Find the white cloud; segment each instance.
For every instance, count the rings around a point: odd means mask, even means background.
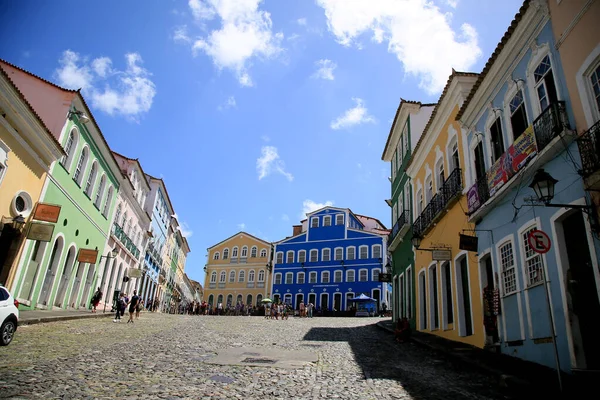
[[[300,35],[296,33],[294,33],[286,38],[288,39],[286,40],[291,41],[295,41],[295,40],[300,38]]]
[[[187,32],[187,27],[188,26],[185,25],[178,27],[174,30],[173,36],[173,40],[175,41],[190,42],[191,40]]]
[[[236,101],[234,96],[229,96],[222,106],[221,104],[218,108],[220,111],[236,107]]]
[[[457,8],[459,0],[445,0],[445,3],[449,6],[453,8]]]
[[[312,76],[313,78],[329,80],[334,80],[333,70],[337,68],[337,64],[332,61],[328,59],[322,59],[315,62],[315,64],[318,68],[316,72]]]
[[[293,181],[293,175],[285,170],[285,165],[279,156],[277,148],[273,146],[263,146],[261,150],[261,157],[257,158],[256,166],[258,174],[258,179],[260,180],[273,173],[278,173],[284,176],[289,181]]]
[[[91,99],[92,106],[111,115],[123,115],[134,120],[142,114],[150,110],[156,91],[155,83],[149,78],[151,74],[141,65],[143,61],[141,56],[137,53],[125,53],[126,65],[126,70],[117,70],[112,67],[112,60],[108,57],[100,57],[88,62],[87,58],[82,58],[79,54],[70,50],[65,50],[59,62],[60,66],[55,71],[54,76],[59,85],[72,89],[82,89],[83,94]]]
[[[281,52],[280,44],[283,39],[283,33],[273,33],[270,13],[259,9],[259,5],[263,0],[189,0],[188,4],[193,16],[198,23],[203,23],[218,18],[221,24],[220,28],[212,30],[208,35],[204,35],[192,41],[192,51],[194,55],[202,52],[209,56],[219,70],[228,69],[234,73],[241,86],[253,86],[253,82],[248,70],[252,60],[272,58]],[[186,30],[184,35],[173,35],[181,41],[184,37],[189,38]]]
[[[283,214],[281,218],[282,220],[287,222],[288,221],[290,220],[289,216],[287,214]]]
[[[318,5],[324,9],[329,31],[333,33],[339,43],[345,46],[358,45],[357,41],[362,34],[371,33],[375,42],[387,42],[388,51],[396,56],[403,66],[405,73],[416,77],[419,81],[419,87],[432,94],[441,92],[453,67],[457,70],[466,71],[473,67],[482,54],[475,29],[469,24],[463,24],[459,31],[454,31],[450,25],[452,14],[443,12],[429,0],[387,0],[371,1],[349,0],[342,2],[335,0],[316,0]],[[456,0],[450,0],[448,4],[454,4]]]
[[[365,123],[374,123],[375,119],[370,115],[368,114],[368,110],[364,107],[363,100],[359,98],[353,98],[352,100],[356,102],[356,106],[350,109],[346,110],[344,114],[335,120],[331,122],[331,128],[335,130],[349,128],[353,126]]]
[[[263,135],[262,134],[261,139],[266,142],[270,142],[270,140],[271,140],[269,136],[265,135]]]
[[[334,202],[332,201],[326,201],[323,203],[318,203],[312,200],[308,199],[307,199],[303,201],[301,219],[302,219],[306,218],[306,214],[307,214],[320,209],[327,206],[333,206]]]
[[[245,223],[241,223],[237,225],[238,229],[242,231],[245,230],[246,226],[246,224]]]
[[[185,222],[180,222],[180,224],[179,229],[183,237],[189,238],[193,235],[193,231],[190,229],[189,225]]]
[[[298,18],[296,21],[298,25],[302,26],[306,26],[307,24],[307,19],[303,17],[302,18]]]

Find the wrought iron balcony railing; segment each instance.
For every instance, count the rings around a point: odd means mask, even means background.
[[[114,223],[113,226],[113,233],[116,238],[120,241],[131,254],[133,254],[135,258],[139,258],[140,251],[139,250],[132,240],[128,237],[124,231],[118,224]]]
[[[461,168],[456,168],[444,182],[437,194],[433,196],[429,203],[417,219],[413,222],[413,234],[420,236],[430,227],[436,218],[448,205],[457,195],[461,194],[463,189],[462,182]]]
[[[537,148],[538,153],[542,151],[554,138],[559,136],[564,131],[570,128],[564,101],[558,101],[547,107],[536,119],[533,124]]]
[[[583,134],[578,138],[577,142],[582,162],[582,167],[580,172],[582,176],[587,177],[600,170],[600,120],[599,120]]]
[[[403,226],[407,224],[408,222],[408,210],[404,210],[393,226],[391,231],[389,235],[388,236],[387,245],[389,246],[393,241],[399,233]]]

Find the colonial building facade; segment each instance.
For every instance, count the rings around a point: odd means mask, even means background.
[[[348,310],[352,305],[349,299],[361,294],[365,294],[376,299],[378,306],[387,301],[388,286],[379,282],[379,275],[387,262],[385,238],[389,232],[377,219],[356,215],[349,209],[327,207],[308,214],[303,224],[294,227],[294,235],[275,243],[273,282],[273,301],[281,300],[298,310],[300,302],[309,302],[319,309],[326,310]]]
[[[208,248],[208,261],[205,268],[206,278],[204,289],[204,298],[214,309],[220,302],[225,306],[234,306],[239,303],[243,303],[247,305],[259,305],[264,298],[268,298],[271,294],[271,267],[269,263],[271,255],[271,244],[245,232],[239,232],[234,235]]]

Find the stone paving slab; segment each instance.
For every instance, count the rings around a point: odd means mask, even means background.
[[[113,317],[115,313],[104,313],[100,312],[94,313],[90,311],[68,310],[23,310],[19,312],[19,325],[30,325],[42,323],[89,318],[96,318]]]
[[[314,352],[302,350],[282,350],[270,348],[252,348],[235,347],[219,351],[216,357],[206,360],[206,363],[224,365],[252,366],[263,367],[290,368],[300,368],[310,363],[316,363],[318,360],[318,355]]]

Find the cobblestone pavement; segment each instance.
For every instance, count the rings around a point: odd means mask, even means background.
[[[376,319],[317,318],[311,319],[267,320],[261,317],[182,316],[144,313],[135,324],[113,323],[111,319],[92,319],[58,322],[20,327],[12,344],[0,350],[0,398],[52,398],[196,399],[398,399],[504,399],[494,379],[446,359],[441,355],[414,344],[396,344],[389,333],[374,326]],[[315,352],[318,356],[318,362],[294,369],[207,364],[222,349],[249,347]]]

